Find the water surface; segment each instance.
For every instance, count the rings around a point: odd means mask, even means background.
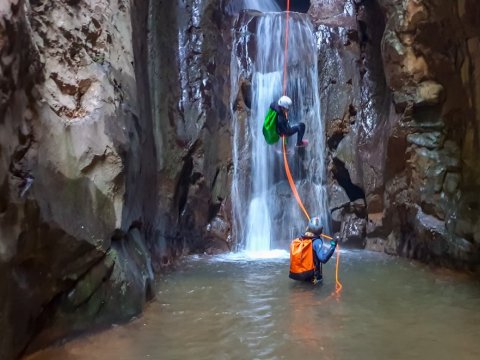
[[[116,326],[109,330],[32,356],[29,360],[125,360],[150,359],[427,359],[480,359],[480,285],[466,276],[445,272],[435,272],[419,264],[366,251],[343,251],[339,267],[344,290],[335,296],[334,259],[324,267],[324,284],[318,287],[288,279],[288,258],[285,252],[265,253],[263,258],[253,258],[245,254],[188,258],[177,271],[164,276],[159,282],[158,300],[150,304],[142,317],[126,325]]]

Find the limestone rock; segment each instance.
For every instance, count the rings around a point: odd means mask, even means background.
[[[420,83],[416,89],[415,105],[420,106],[429,106],[438,104],[442,99],[443,94],[444,90],[443,86],[439,84],[432,81],[425,81]]]
[[[458,188],[460,184],[461,179],[461,175],[457,173],[450,173],[450,172],[446,174],[445,179],[443,185],[443,189],[446,193],[450,194],[454,194]]]
[[[92,316],[78,310],[72,322],[67,322],[43,343],[38,330],[54,326],[45,314],[57,312],[69,302],[67,294],[77,294],[71,298],[71,306],[90,306],[101,284],[107,287],[113,284],[109,274],[112,264],[101,266],[102,259],[112,250],[111,238],[115,232],[126,232],[135,220],[149,217],[134,210],[134,202],[143,202],[146,197],[142,195],[131,201],[133,179],[141,162],[135,165],[130,154],[140,152],[140,126],[135,127],[136,91],[132,44],[131,7],[120,2],[98,1],[93,5],[85,3],[78,7],[62,1],[33,2],[21,1],[7,1],[7,8],[0,10],[0,44],[0,58],[3,83],[0,98],[9,100],[0,104],[0,268],[0,283],[7,287],[0,301],[0,308],[16,314],[15,318],[0,316],[0,326],[6,330],[0,341],[0,357],[8,359],[27,348],[32,349],[67,335],[72,331],[83,331],[91,326]],[[102,303],[103,312],[95,317],[97,325],[110,323],[114,319],[125,320],[142,309],[142,305],[133,307],[129,313],[116,310],[119,304],[106,297]],[[147,289],[145,281],[138,281],[134,274],[137,269],[133,265],[125,271],[136,291],[126,289],[120,303],[128,298],[143,303]],[[120,252],[116,264],[123,263],[130,253]],[[142,262],[149,263],[149,258],[145,252]],[[145,233],[137,241],[145,242]]]
[[[443,134],[439,132],[432,132],[428,133],[415,133],[407,135],[407,141],[412,144],[425,147],[431,149],[439,148],[442,143],[443,138]]]
[[[382,197],[378,194],[369,194],[366,199],[367,205],[367,209],[369,213],[377,213],[382,211],[384,207],[383,201]]]
[[[393,232],[386,237],[388,238],[367,237],[366,242],[365,249],[373,251],[382,252],[392,255],[397,255],[397,243],[395,235],[394,236]]]
[[[355,10],[358,27],[342,20],[347,32],[358,34],[355,41],[346,42],[339,36],[340,30],[331,30],[324,24],[335,23],[334,19],[313,18],[318,27],[319,50],[323,56],[322,65],[335,58],[342,65],[340,70],[326,66],[321,67],[319,78],[326,71],[341,80],[336,84],[330,84],[326,78],[321,86],[322,106],[328,129],[330,169],[335,170],[339,161],[343,164],[354,185],[362,189],[368,208],[367,245],[387,251],[385,239],[392,234],[388,251],[451,266],[470,267],[479,257],[478,249],[469,245],[474,240],[476,221],[463,209],[468,209],[473,216],[477,216],[480,203],[480,176],[476,140],[480,117],[478,113],[479,104],[478,77],[480,47],[478,37],[479,25],[474,16],[480,11],[480,3],[470,0],[447,4],[439,0],[428,1],[416,0],[403,1],[379,0],[377,6],[371,2],[356,3]],[[335,226],[342,226],[349,213],[343,209],[331,213]],[[348,104],[362,104],[354,117],[346,116]],[[341,81],[347,73],[351,87],[345,87]],[[353,67],[347,63],[354,53],[358,60]],[[383,101],[368,101],[381,92]],[[470,200],[468,207],[464,200],[467,193]],[[347,1],[332,4],[338,8]],[[321,46],[328,43],[327,51]],[[385,18],[385,24],[377,20]]]
[[[328,189],[329,207],[332,211],[336,209],[339,209],[346,206],[350,203],[350,200],[344,189],[342,187],[335,183],[331,184]]]
[[[357,153],[355,148],[354,139],[354,135],[350,133],[345,136],[339,143],[335,152],[334,157],[342,162],[347,170],[351,180],[353,184],[357,185],[361,185],[362,181],[357,169]]]
[[[342,224],[342,227],[340,231],[340,235],[342,242],[349,243],[349,245],[352,245],[364,248],[364,243],[366,232],[366,220],[359,218],[353,214],[349,214]]]
[[[365,249],[368,250],[379,252],[385,252],[385,248],[386,240],[382,238],[375,238],[367,237],[366,240]]]

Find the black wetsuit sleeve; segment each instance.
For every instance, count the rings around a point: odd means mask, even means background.
[[[290,128],[289,123],[285,115],[281,109],[277,104],[273,103],[269,106],[277,113],[277,133],[280,135],[288,135],[290,132]]]
[[[289,132],[289,127],[288,122],[284,116],[280,116],[279,114],[277,122],[277,131],[279,135],[287,135]]]

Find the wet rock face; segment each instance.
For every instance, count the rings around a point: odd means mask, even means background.
[[[340,1],[327,4],[313,0],[310,12],[315,22],[319,41],[322,108],[327,124],[327,141],[331,160],[329,169],[331,188],[342,186],[352,202],[351,192],[355,187],[363,192],[368,216],[365,226],[367,247],[418,258],[426,261],[471,268],[478,262],[480,252],[476,238],[476,224],[479,217],[479,159],[472,154],[478,154],[479,121],[478,76],[478,48],[480,27],[474,18],[479,14],[480,6],[476,1],[462,0],[447,3],[438,0],[412,0],[408,1],[380,0],[376,2],[358,1]],[[351,222],[350,204],[339,210],[335,200],[330,207],[338,232]]]
[[[379,48],[368,47],[367,42],[379,42],[380,34],[376,38],[373,30],[366,27],[366,19],[361,18],[360,6],[353,1],[339,1],[326,3],[321,1],[312,1],[312,6],[309,12],[315,24],[319,56],[319,81],[322,115],[326,122],[330,208],[332,217],[332,231],[340,233],[343,239],[353,245],[363,247],[367,226],[367,207],[382,207],[378,194],[382,192],[384,157],[378,149],[385,142],[383,135],[388,129],[388,124],[385,120],[389,113],[388,94],[385,84]],[[371,59],[373,63],[367,63],[367,58]],[[339,193],[342,200],[338,203]]]
[[[149,152],[139,144],[147,129],[138,124],[135,78],[131,43],[130,6],[124,1],[107,1],[85,2],[8,0],[0,5],[0,287],[0,325],[3,330],[0,342],[0,358],[8,359],[24,351],[29,351],[71,333],[116,320],[126,320],[141,311],[146,299],[153,276],[143,231],[139,221],[148,222],[151,216],[138,210],[135,203],[141,203],[147,208],[155,202],[142,194],[132,198],[133,186],[145,181],[140,178],[141,161],[135,162],[133,152],[139,157]],[[153,160],[153,146],[144,162]]]
[[[0,358],[9,359],[24,351],[28,352],[63,337],[92,327],[128,319],[139,312],[152,293],[153,270],[170,263],[179,255],[194,252],[216,252],[230,248],[230,217],[229,200],[231,151],[228,108],[229,60],[228,39],[222,38],[221,1],[153,2],[127,1],[7,0],[0,4],[0,290],[0,325],[4,330],[0,339]]]
[[[146,40],[143,53],[147,60],[143,91],[149,98],[148,114],[153,124],[153,134],[155,141],[157,176],[159,180],[159,193],[157,225],[153,250],[156,259],[161,259],[156,265],[160,266],[170,263],[176,256],[193,252],[227,250],[232,246],[230,232],[231,215],[229,198],[231,179],[231,131],[229,103],[230,25],[222,10],[221,2],[217,0],[204,1],[194,0],[179,3],[175,2],[161,3],[150,1],[147,20],[150,35],[145,34]]]

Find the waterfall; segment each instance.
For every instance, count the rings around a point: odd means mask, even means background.
[[[263,12],[271,12],[280,11],[280,7],[278,5],[275,1],[276,0],[244,0],[244,3],[243,8],[246,9],[251,9]]]
[[[267,145],[263,137],[262,128],[264,118],[272,101],[277,101],[282,94],[285,33],[285,13],[249,14],[242,13],[238,21],[234,50],[232,56],[232,89],[241,92],[241,82],[251,82],[251,103],[247,113],[237,108],[237,94],[232,94],[232,102],[234,125],[234,147],[233,151],[234,171],[232,190],[232,198],[237,242],[242,243],[247,251],[264,251],[287,244],[304,230],[307,221],[297,204],[286,181],[281,144]],[[325,151],[324,126],[320,114],[316,41],[310,21],[305,14],[291,13],[289,24],[289,41],[287,95],[293,99],[293,105],[289,113],[289,119],[294,123],[301,121],[305,123],[307,129],[305,137],[310,143],[307,149],[295,149],[296,135],[288,140],[289,153],[288,158],[301,197],[311,215],[319,215],[328,229],[329,221],[327,205],[325,170],[324,163]],[[247,30],[256,29],[253,34]]]
[[[254,10],[264,12],[276,12],[280,11],[280,7],[275,0],[231,0],[226,7],[226,10],[231,13],[238,13],[240,10],[245,9]]]

